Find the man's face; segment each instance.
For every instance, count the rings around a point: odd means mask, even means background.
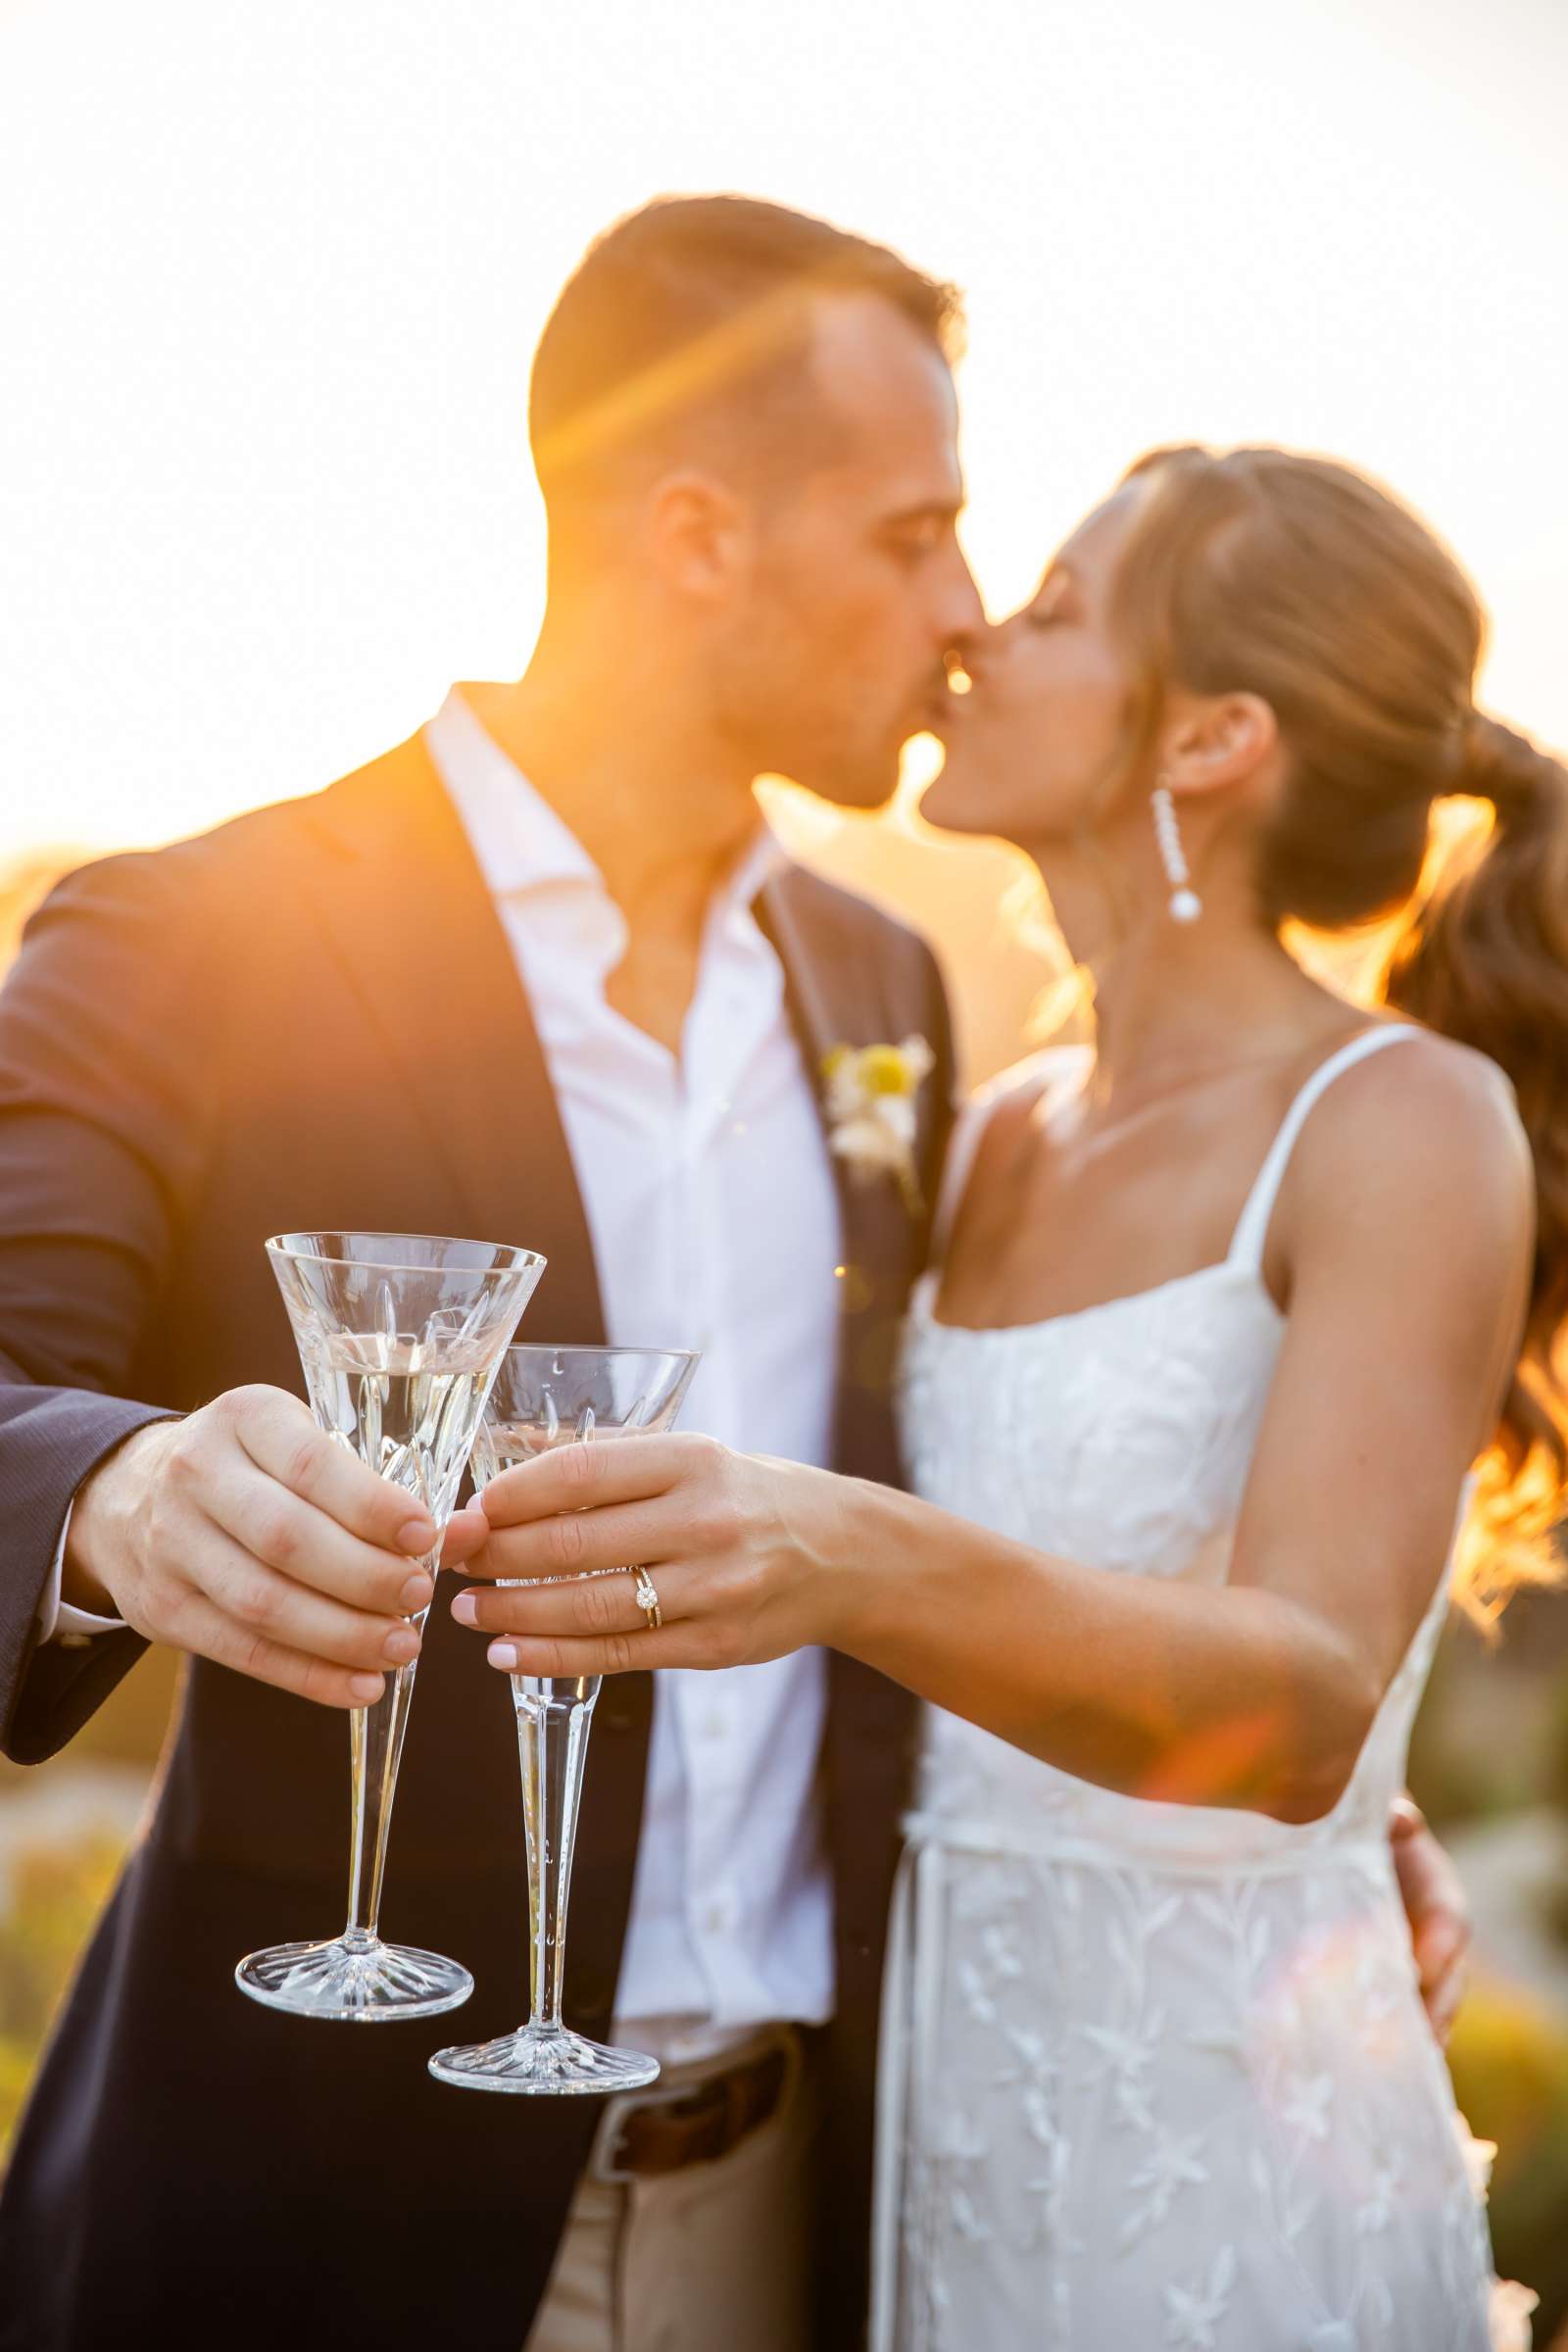
[[[901,747],[911,735],[941,723],[952,706],[947,667],[984,624],[980,601],[955,532],[963,495],[956,449],[956,398],[950,369],[928,338],[894,307],[873,296],[823,301],[808,396],[824,408],[808,429],[825,441],[823,460],[757,503],[749,562],[705,649],[718,724],[757,772],[779,772],[843,807],[874,808],[886,801],[897,785]]]

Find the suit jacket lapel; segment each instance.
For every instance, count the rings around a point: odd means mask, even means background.
[[[603,1342],[604,1321],[586,1215],[539,1039],[509,942],[461,823],[418,735],[311,803],[309,816],[333,856],[300,863],[348,982],[368,1007],[403,1085],[422,1115],[431,1151],[444,1161],[473,1235],[537,1249],[550,1262],[528,1316],[528,1331],[566,1344]]]
[[[841,1204],[844,1239],[836,1458],[839,1467],[888,1484],[900,1475],[892,1392],[898,1336],[910,1282],[919,1265],[923,1245],[919,1226],[890,1176],[863,1181],[835,1153],[832,1163]],[[897,1042],[908,1024],[888,1000],[886,967],[863,924],[824,938],[811,902],[820,887],[803,868],[787,866],[764,887],[756,909],[784,965],[788,1005],[827,1135],[823,1060],[835,1045]]]

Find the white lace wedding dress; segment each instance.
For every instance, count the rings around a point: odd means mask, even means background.
[[[1484,2217],[1469,2184],[1446,2067],[1425,2021],[1385,1829],[1446,1603],[1440,1587],[1381,1707],[1347,1792],[1326,1820],[1296,1827],[1253,1813],[1133,1799],[1070,1778],[962,1721],[932,1709],[896,1905],[884,2021],[873,2345],[882,2352],[1486,2352],[1491,2266]],[[1295,1136],[1323,1088],[1351,1062],[1410,1032],[1366,1031],[1315,1072],[1285,1120],[1223,1262],[1144,1293],[1037,1324],[975,1332],[934,1320],[931,1277],[914,1303],[904,1370],[903,1424],[913,1490],[944,1507],[1040,1548],[1123,1574],[1220,1583],[1284,1328],[1259,1272],[1270,1211]],[[1071,1049],[1040,1057],[1017,1076],[1062,1103],[1081,1086],[1086,1056]],[[948,1199],[963,1185],[984,1108],[960,1130]]]

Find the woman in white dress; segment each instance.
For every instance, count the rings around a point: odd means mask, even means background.
[[[514,1635],[526,1672],[732,1664],[818,1642],[858,1654],[932,1702],[890,1950],[873,2342],[883,2351],[1484,2352],[1491,2264],[1441,2053],[1424,2017],[1385,1832],[1469,1510],[1472,1605],[1493,1605],[1564,1501],[1568,1416],[1551,1357],[1568,1308],[1568,772],[1472,706],[1482,616],[1459,569],[1409,513],[1347,468],[1272,451],[1172,452],[1146,461],[1066,545],[1035,600],[985,646],[927,812],[948,828],[1007,835],[1037,858],[1066,939],[1095,981],[1096,1046],[1037,1055],[996,1086],[960,1124],[938,1221],[939,1265],[916,1298],[901,1394],[912,1497],[677,1438],[534,1463],[489,1491],[508,1575],[549,1574],[550,1513],[589,1502],[581,1564],[651,1563],[663,1622],[651,1631],[629,1591],[623,1634],[597,1640],[606,1598],[569,1583],[493,1597],[481,1622]],[[1309,976],[1281,936],[1290,917],[1335,932],[1410,906],[1380,1009],[1371,1013]],[[1491,841],[1433,884],[1430,811],[1449,794],[1493,803]]]

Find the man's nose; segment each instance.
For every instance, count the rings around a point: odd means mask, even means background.
[[[945,582],[938,623],[945,653],[962,661],[987,629],[988,624],[978,589],[961,552],[955,548],[953,564]]]

